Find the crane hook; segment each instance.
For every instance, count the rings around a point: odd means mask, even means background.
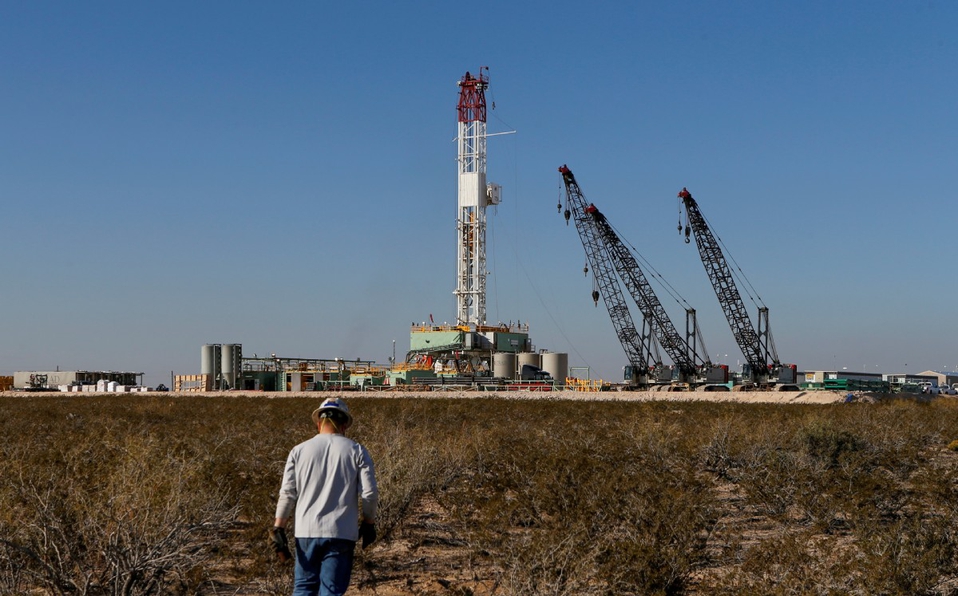
[[[562,212],[562,204],[560,201],[557,205],[557,212],[560,213]]]
[[[686,225],[685,230],[685,243],[688,244],[690,243],[690,233],[691,231],[690,226]]]
[[[599,298],[599,294],[598,290],[593,290],[592,295],[596,308],[597,306],[598,300]]]
[[[571,216],[571,214],[570,210],[566,209],[564,213],[565,221],[566,219],[567,226],[569,225],[569,221]]]
[[[588,274],[589,268],[588,270],[588,265],[586,264],[583,269],[584,275],[587,276]]]

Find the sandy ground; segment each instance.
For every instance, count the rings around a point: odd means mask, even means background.
[[[135,396],[175,396],[188,398],[238,396],[260,396],[267,398],[311,397],[319,399],[336,396],[352,399],[361,398],[433,398],[456,399],[483,398],[600,401],[695,401],[753,403],[807,404],[826,404],[846,401],[847,393],[826,391],[760,392],[698,392],[609,391],[601,392],[552,391],[520,391],[498,392],[458,391],[429,391],[423,392],[399,391],[293,392],[260,392],[238,391],[237,392],[175,393],[164,392],[125,394]],[[53,396],[84,398],[93,395],[106,396],[118,394],[97,393],[22,392],[0,392],[1,397],[30,397]],[[853,393],[854,401],[876,401],[889,395]]]
[[[457,399],[480,398],[597,401],[698,401],[752,403],[835,403],[845,401],[845,393],[820,391],[812,392],[679,392],[623,391],[588,392],[564,391],[544,391],[481,392],[469,391],[434,391],[422,393],[398,392],[345,392],[338,394],[345,398],[367,397],[419,397]],[[303,393],[296,396],[315,397],[315,393]]]

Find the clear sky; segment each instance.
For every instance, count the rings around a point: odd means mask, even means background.
[[[581,244],[555,209],[563,187],[556,167],[568,163],[586,196],[697,311],[710,355],[735,367],[741,358],[694,248],[677,235],[678,191],[685,185],[768,307],[780,358],[803,369],[844,368],[874,372],[954,370],[957,280],[953,273],[956,235],[958,3],[937,1],[559,2],[0,2],[0,195],[3,255],[0,259],[0,370],[103,369],[144,371],[148,385],[169,381],[169,373],[198,374],[203,343],[242,343],[245,355],[388,360],[394,339],[399,358],[409,346],[409,323],[455,317],[456,83],[466,72],[489,66],[489,132],[518,131],[488,140],[489,180],[503,185],[503,204],[488,214],[489,319],[529,322],[536,347],[570,353],[570,366],[591,366],[593,376],[619,380],[625,359],[605,310],[592,304]],[[683,309],[660,293],[675,323],[684,321]]]

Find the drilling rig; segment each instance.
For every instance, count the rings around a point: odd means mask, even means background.
[[[486,94],[490,87],[489,68],[482,65],[477,71],[466,72],[458,81],[457,126],[457,184],[456,239],[457,268],[454,294],[457,306],[455,320],[437,322],[430,313],[428,321],[412,322],[410,329],[410,348],[404,361],[390,368],[390,384],[434,384],[456,386],[476,385],[493,386],[497,383],[515,388],[529,382],[551,387],[554,382],[563,383],[568,375],[568,353],[538,351],[531,339],[529,321],[487,321],[487,263],[486,256],[487,208],[499,205],[503,196],[501,186],[487,182],[487,137],[516,132],[487,133],[487,105]],[[488,107],[496,108],[493,101]]]
[[[486,325],[486,207],[500,204],[501,186],[486,182],[486,131],[487,109],[485,92],[489,85],[488,67],[480,67],[476,76],[467,71],[459,82],[460,94],[457,110],[458,116],[458,200],[457,223],[458,242],[457,261],[457,285],[454,293],[457,300],[457,324],[466,326]]]
[[[779,390],[799,389],[796,384],[797,368],[794,364],[782,364],[779,359],[769,327],[769,309],[758,300],[758,329],[752,324],[728,263],[719,243],[687,188],[683,188],[677,195],[685,209],[686,221],[684,228],[685,243],[689,244],[693,232],[700,257],[735,339],[745,358],[742,389],[766,389],[774,387]],[[679,233],[683,232],[683,225],[679,221]]]

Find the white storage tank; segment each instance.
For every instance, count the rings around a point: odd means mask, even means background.
[[[240,373],[242,353],[240,344],[223,344],[221,350],[221,369],[222,379],[226,387],[231,389],[236,387],[238,378]]]
[[[221,372],[225,375],[234,373],[233,360],[233,351],[236,345],[232,344],[223,344],[221,347]]]
[[[201,362],[200,373],[207,375],[214,379],[216,378],[219,361],[219,344],[207,344],[202,346],[201,351]]]
[[[565,380],[568,376],[568,353],[557,353],[549,352],[541,355],[542,369],[550,374],[550,375],[556,382],[565,384]]]
[[[496,352],[493,356],[493,375],[500,378],[515,379],[516,375],[516,354],[509,352]]]

